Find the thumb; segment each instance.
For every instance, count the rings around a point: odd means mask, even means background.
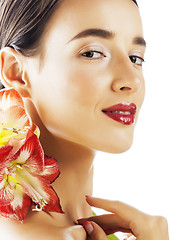
[[[92,222],[85,221],[84,223],[83,221],[83,226],[85,229],[89,237],[89,239],[94,240],[108,240],[108,239],[105,233],[101,227],[94,222],[90,221]]]

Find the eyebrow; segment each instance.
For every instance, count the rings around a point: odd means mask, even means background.
[[[69,42],[70,42],[77,39],[93,36],[100,37],[106,39],[110,39],[114,38],[116,34],[114,32],[103,29],[95,28],[90,28],[92,29],[87,29],[82,31],[72,38]],[[146,42],[143,37],[135,37],[133,40],[133,44],[141,45],[146,47]]]
[[[92,36],[100,37],[102,38],[109,39],[113,39],[111,38],[115,37],[115,33],[112,32],[107,30],[102,29],[98,29],[94,28],[96,29],[92,28],[94,29],[89,29],[83,30],[83,31],[79,33],[70,40],[69,42],[74,40],[87,37]]]
[[[146,43],[145,39],[142,37],[135,37],[133,40],[133,44],[140,45],[146,47],[147,44]]]

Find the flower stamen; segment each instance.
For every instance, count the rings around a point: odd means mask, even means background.
[[[24,129],[11,128],[7,128],[5,127],[1,129],[5,131],[12,130],[12,132],[17,134],[22,133],[23,134],[27,132],[28,130],[28,128]]]
[[[47,202],[43,198],[39,200],[38,205],[36,205],[34,209],[32,209],[32,211],[36,211],[38,212],[43,210],[43,207],[47,205]],[[39,205],[39,206],[38,206]]]

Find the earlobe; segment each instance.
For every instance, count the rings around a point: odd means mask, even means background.
[[[29,97],[28,80],[24,71],[23,66],[22,56],[21,56],[13,49],[9,47],[5,47],[7,48],[3,48],[0,52],[0,77],[2,82],[5,87],[9,88],[13,88],[20,92],[20,94],[24,97]]]

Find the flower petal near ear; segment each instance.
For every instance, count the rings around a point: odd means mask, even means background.
[[[18,107],[12,107],[8,109],[1,113],[0,120],[0,146],[6,145],[10,138],[14,138],[23,139],[25,138],[28,130],[32,125],[30,118],[27,115],[24,108]]]
[[[11,107],[11,106],[15,106],[24,107],[24,105],[23,100],[20,94],[15,89],[11,88],[11,89],[0,90],[0,109],[5,110]]]
[[[37,136],[39,139],[40,132],[38,127],[34,124],[24,108],[24,105],[23,100],[19,93],[15,90],[14,89],[11,89],[7,90],[1,90],[0,93],[0,146],[7,144],[8,140],[11,138],[25,139],[28,129],[31,129]]]
[[[30,118],[27,114],[24,108],[16,106],[13,106],[3,111],[2,116],[2,127],[7,129],[10,128],[18,130],[25,129],[25,127],[29,127],[28,128],[32,127],[32,122]]]

